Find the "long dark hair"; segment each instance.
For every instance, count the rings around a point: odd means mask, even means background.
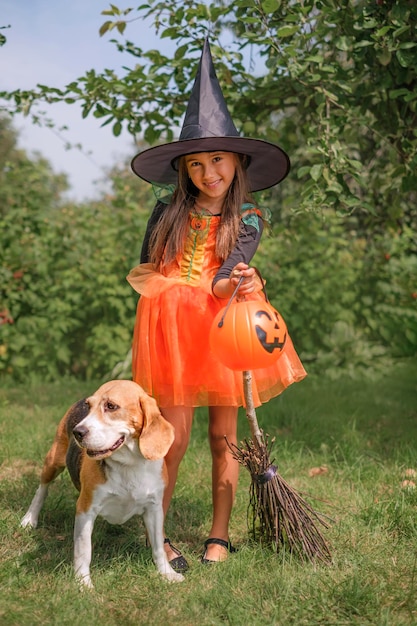
[[[183,248],[188,228],[189,213],[192,209],[199,192],[189,177],[184,157],[180,157],[178,163],[178,185],[172,197],[171,203],[168,205],[153,232],[150,241],[150,261],[159,267],[163,259],[164,264],[170,263]],[[248,181],[246,170],[247,159],[246,155],[236,154],[236,169],[234,178],[228,190],[222,210],[220,224],[217,232],[216,245],[216,253],[221,263],[228,257],[235,245],[239,232],[241,208],[244,203],[252,201],[249,190]]]

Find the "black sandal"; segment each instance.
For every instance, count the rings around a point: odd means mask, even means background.
[[[164,544],[168,544],[170,548],[177,556],[170,560],[169,562],[172,568],[178,573],[182,573],[186,572],[189,568],[188,562],[182,554],[181,551],[172,544],[169,538],[164,538]]]
[[[227,552],[234,553],[238,550],[232,545],[230,541],[226,541],[218,538],[208,538],[204,543],[205,550],[203,555],[201,558],[201,563],[206,564],[216,563],[221,561],[214,561],[206,558],[205,556],[207,552],[207,546],[214,544],[219,545],[229,551]]]

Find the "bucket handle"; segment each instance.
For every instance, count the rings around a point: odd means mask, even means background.
[[[222,327],[224,323],[224,319],[238,291],[240,286],[244,279],[243,274],[239,279],[239,280],[226,306],[223,314],[218,324],[218,328]],[[269,300],[266,292],[265,283],[260,272],[258,268],[254,267],[255,272],[260,280],[262,285],[262,289],[265,299],[265,301],[269,303]]]

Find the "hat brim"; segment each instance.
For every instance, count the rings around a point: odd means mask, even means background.
[[[133,158],[131,165],[133,172],[147,182],[165,185],[177,183],[177,172],[174,167],[174,162],[178,157],[188,154],[213,151],[225,151],[243,154],[251,158],[247,170],[250,191],[255,192],[269,188],[281,182],[287,175],[290,169],[290,161],[288,156],[279,146],[263,140],[240,137],[229,136],[227,137],[208,137],[177,141],[150,148],[140,153]]]

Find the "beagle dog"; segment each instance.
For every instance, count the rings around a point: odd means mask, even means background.
[[[49,484],[67,467],[73,483],[80,493],[77,501],[74,530],[74,564],[76,577],[83,586],[92,588],[90,569],[92,549],[92,533],[95,520],[99,514],[111,524],[122,524],[136,514],[143,515],[155,565],[160,573],[170,581],[181,581],[184,577],[173,570],[168,561],[164,549],[162,500],[167,480],[167,473],[164,459],[174,439],[174,428],[162,417],[155,400],[134,382],[126,380],[115,380],[102,385],[93,395],[74,404],[66,413],[59,424],[54,441],[45,459],[39,486],[27,512],[21,522],[21,526],[36,528],[40,511],[47,495]]]

